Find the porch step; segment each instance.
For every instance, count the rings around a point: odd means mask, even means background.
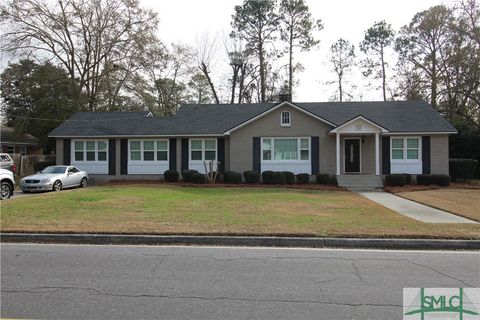
[[[383,183],[381,177],[376,175],[339,175],[337,177],[338,185],[352,191],[369,191],[383,188]]]

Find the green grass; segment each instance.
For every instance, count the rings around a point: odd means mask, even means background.
[[[405,217],[355,194],[343,191],[331,191],[276,188],[228,188],[188,187],[161,185],[139,185],[134,186],[114,186],[94,187],[8,200],[1,203],[1,231],[6,232],[89,232],[112,233],[187,234],[283,235],[322,236],[430,237],[480,238],[480,226],[472,225],[462,225],[426,224]]]

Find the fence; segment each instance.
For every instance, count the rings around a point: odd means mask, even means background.
[[[36,172],[35,165],[40,162],[50,162],[54,164],[56,160],[56,155],[31,155],[11,154],[12,158],[14,161],[17,168],[16,175],[20,178],[30,175]]]

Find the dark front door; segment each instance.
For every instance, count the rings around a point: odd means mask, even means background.
[[[360,139],[344,139],[345,154],[344,158],[345,166],[345,173],[360,173]]]

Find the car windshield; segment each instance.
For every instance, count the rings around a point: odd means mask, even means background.
[[[65,173],[67,167],[63,166],[50,166],[41,171],[41,173]]]

